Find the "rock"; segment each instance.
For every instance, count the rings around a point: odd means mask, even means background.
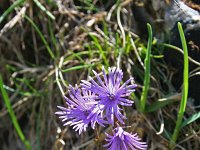
[[[200,62],[200,41],[199,37],[200,33],[200,16],[199,12],[191,8],[181,1],[179,0],[175,0],[177,1],[174,1],[167,7],[164,20],[165,20],[165,30],[170,32],[169,33],[169,38],[170,44],[174,45],[180,48],[182,48],[180,37],[177,26],[177,22],[181,22],[183,27],[188,47],[188,52],[190,57],[195,60],[195,61]],[[179,89],[182,84],[183,80],[182,75],[183,77],[183,57],[180,53],[173,50],[170,50],[165,52],[166,60],[172,67],[178,69],[174,76],[172,80],[172,82],[177,90]],[[200,75],[196,75],[189,78],[189,94],[188,96],[193,99],[194,99],[194,104],[197,105],[195,106],[200,105]],[[189,62],[189,70],[190,72],[200,66],[198,66],[193,63]]]

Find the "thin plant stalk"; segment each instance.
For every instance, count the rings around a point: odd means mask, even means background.
[[[53,20],[55,20],[55,16],[49,11],[37,0],[33,0],[38,7],[44,12]]]
[[[173,133],[170,144],[170,148],[173,149],[179,134],[181,127],[182,121],[186,107],[188,95],[188,81],[189,71],[188,67],[189,69],[188,58],[188,53],[186,40],[184,34],[181,23],[178,23],[178,28],[180,36],[183,49],[184,53],[184,65],[183,78],[183,82],[182,97],[180,106],[178,114],[178,118],[176,122],[176,126]]]
[[[15,1],[1,16],[0,17],[0,23],[11,13],[14,9],[25,2],[25,0],[19,0]]]
[[[25,15],[25,17],[24,15],[25,19],[29,20],[28,21],[33,27],[39,35],[46,48],[49,53],[49,54],[51,57],[51,58],[55,60],[55,56],[52,51],[46,40],[44,36],[37,26],[29,17]]]
[[[149,90],[150,78],[150,56],[151,52],[152,40],[152,29],[150,24],[147,24],[148,34],[148,43],[146,52],[146,56],[144,64],[145,69],[144,82],[142,93],[140,101],[140,109],[139,107],[140,112],[144,112],[145,110],[146,103],[148,91]]]
[[[107,68],[109,65],[109,63],[107,59],[105,54],[103,53],[105,53],[103,49],[96,36],[95,36],[91,34],[89,34],[90,36],[93,40],[95,45],[99,50],[103,60]]]
[[[5,104],[10,116],[11,120],[18,135],[21,140],[24,144],[27,150],[31,150],[31,146],[28,140],[27,141],[20,127],[15,114],[14,113],[13,109],[12,109],[10,101],[6,91],[3,86],[3,83],[1,75],[0,76],[0,88],[1,94]]]

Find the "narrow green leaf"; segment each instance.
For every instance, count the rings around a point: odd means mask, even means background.
[[[52,51],[47,42],[45,38],[37,26],[29,17],[25,15],[25,17],[30,23],[39,35],[46,48],[49,53],[51,57],[51,58],[55,60],[55,57]]]
[[[49,11],[37,0],[33,0],[38,7],[48,15],[51,19],[55,20],[55,16]]]
[[[165,106],[178,101],[180,100],[180,94],[175,95],[170,97],[160,99],[152,104],[151,105],[147,105],[145,111],[146,112],[151,112],[158,111],[156,110],[163,108],[161,107],[165,107]]]
[[[164,57],[164,55],[150,55],[151,58],[159,59]]]
[[[152,29],[150,24],[147,24],[148,32],[148,43],[146,53],[145,64],[144,62],[145,68],[144,83],[141,97],[140,102],[140,111],[143,112],[145,111],[146,102],[147,98],[148,90],[149,90],[150,78],[150,56],[151,52],[152,40]]]
[[[12,122],[17,133],[21,140],[24,144],[26,147],[26,149],[31,150],[31,147],[29,141],[25,139],[25,137],[20,127],[16,117],[12,108],[11,105],[9,98],[6,91],[3,87],[3,81],[0,73],[0,89],[3,99],[4,102],[8,111]]]
[[[85,65],[82,65],[76,66],[66,69],[62,70],[62,72],[68,72],[73,70],[77,70],[90,67],[94,66],[96,64],[89,64]]]
[[[48,27],[51,39],[51,40],[56,52],[56,56],[60,56],[60,53],[58,44],[57,43],[59,42],[57,42],[55,34],[53,32],[54,26],[49,18],[48,19]]]
[[[195,121],[200,118],[200,112],[199,112],[195,114],[194,114],[187,119],[181,124],[180,128],[182,128],[187,125]]]
[[[91,34],[89,34],[90,36],[93,40],[95,45],[99,50],[103,60],[107,68],[109,65],[108,61],[104,53],[103,49],[96,36],[95,36]]]
[[[189,72],[188,68],[189,70],[188,57],[188,53],[186,40],[184,35],[184,31],[183,31],[181,23],[179,21],[178,26],[178,28],[180,36],[183,49],[184,53],[184,65],[183,78],[183,82],[182,97],[180,106],[178,114],[178,118],[176,122],[176,126],[173,133],[170,143],[170,148],[173,149],[179,134],[181,127],[182,121],[184,114],[187,102],[188,94],[188,84]]]
[[[11,13],[14,9],[25,2],[25,0],[19,0],[15,1],[1,16],[0,17],[0,23]]]

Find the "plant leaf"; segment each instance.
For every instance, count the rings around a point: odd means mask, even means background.
[[[182,123],[180,128],[182,128],[187,125],[195,121],[200,118],[200,112],[199,112],[195,114],[194,114],[187,119],[183,122]]]
[[[146,107],[146,112],[153,112],[167,105],[175,102],[180,101],[181,97],[181,94],[180,93],[169,97],[160,99],[152,104],[147,106]]]

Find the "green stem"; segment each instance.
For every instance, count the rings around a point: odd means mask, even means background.
[[[147,24],[148,32],[148,43],[146,52],[146,56],[144,66],[145,64],[145,69],[144,84],[141,97],[140,102],[140,109],[139,107],[140,112],[144,112],[145,110],[146,103],[148,91],[149,90],[150,78],[150,56],[151,52],[152,40],[152,29],[150,24]]]

